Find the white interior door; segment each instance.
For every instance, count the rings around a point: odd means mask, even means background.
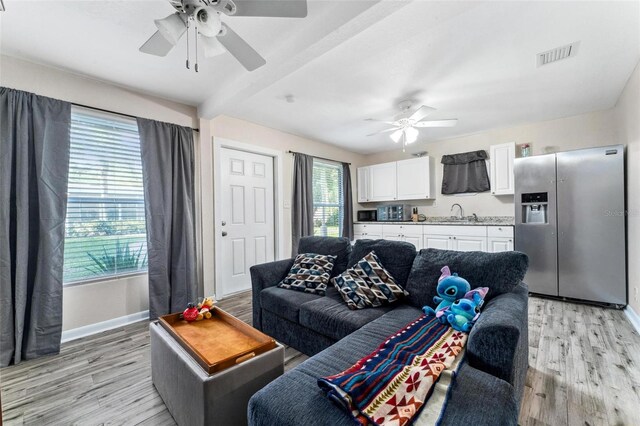
[[[249,269],[252,265],[273,261],[275,257],[274,225],[274,190],[273,161],[272,157],[225,148],[221,148],[220,156],[222,204],[221,208],[220,227],[222,234],[222,247],[217,248],[222,250],[222,264],[217,266],[220,272],[218,276],[221,281],[217,287],[224,296],[251,288]]]

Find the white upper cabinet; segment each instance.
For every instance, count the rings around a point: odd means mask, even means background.
[[[515,187],[514,182],[514,169],[515,149],[516,151],[515,143],[508,143],[490,146],[491,193],[494,195],[513,195]]]
[[[361,167],[357,169],[357,198],[359,203],[364,202],[368,202],[370,197],[369,192],[369,167]]]
[[[432,168],[430,162],[430,157],[422,157],[418,158],[400,161],[397,162],[397,200],[407,200],[428,199],[433,197],[433,187],[434,179],[432,179]]]
[[[357,169],[357,193],[358,202],[370,202],[427,199],[434,197],[434,171],[430,156],[362,167]]]
[[[396,188],[396,162],[378,164],[369,166],[369,186],[368,190],[369,194],[369,201],[390,201],[397,200]]]

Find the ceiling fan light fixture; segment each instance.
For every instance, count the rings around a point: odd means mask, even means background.
[[[204,57],[209,58],[214,57],[225,53],[227,51],[224,47],[216,37],[211,37],[205,36],[201,34],[200,40],[203,51]]]
[[[180,13],[175,13],[166,17],[166,18],[154,20],[156,26],[163,37],[170,43],[175,46],[187,29],[185,22]]]
[[[402,137],[403,134],[403,130],[401,129],[396,131],[390,135],[391,139],[395,142],[393,143],[398,143]]]
[[[216,37],[221,31],[222,27],[219,13],[214,9],[210,7],[199,7],[194,14],[195,20],[198,26],[198,31],[203,35],[207,37]]]
[[[404,129],[406,143],[409,144],[416,142],[417,138],[418,138],[419,132],[416,128],[412,127],[408,127]]]

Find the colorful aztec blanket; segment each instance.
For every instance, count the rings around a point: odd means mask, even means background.
[[[413,423],[433,393],[435,384],[444,370],[458,365],[468,335],[455,330],[448,325],[442,324],[434,317],[422,316],[382,343],[374,352],[363,358],[350,368],[338,374],[319,379],[318,384],[328,397],[347,411],[357,423],[364,425],[368,424],[400,426]]]

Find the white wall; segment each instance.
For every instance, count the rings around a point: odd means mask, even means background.
[[[616,125],[618,129],[619,142],[626,145],[627,183],[627,208],[628,214],[627,219],[628,265],[629,303],[635,312],[640,315],[640,64],[638,64],[628,81],[614,109],[616,117]]]
[[[427,143],[416,142],[407,149],[407,153],[403,153],[401,148],[388,152],[366,156],[366,165],[411,158],[411,153],[425,151],[434,158],[436,169],[436,200],[409,201],[408,204],[419,206],[420,213],[430,216],[450,216],[452,203],[462,204],[466,215],[473,213],[483,216],[514,216],[513,196],[495,196],[487,192],[474,195],[441,195],[442,172],[443,168],[440,162],[443,155],[480,150],[484,150],[489,154],[490,145],[512,142],[518,144],[531,143],[533,154],[553,152],[617,143],[617,128],[612,109],[548,121],[528,124],[507,128],[491,130],[463,137]],[[389,140],[390,146],[394,143]]]
[[[351,163],[351,169],[352,189],[354,201],[354,212],[357,208],[356,199],[356,168],[364,163],[364,156],[340,148],[335,146],[312,140],[236,118],[225,116],[221,116],[211,120],[211,130],[214,138],[222,138],[281,152],[283,160],[282,180],[283,186],[283,196],[282,203],[291,201],[292,195],[293,156],[285,152],[289,150],[327,158],[337,161]],[[284,253],[289,254],[291,250],[291,208],[284,208]]]
[[[198,127],[196,108],[135,92],[127,89],[74,74],[5,56],[0,56],[0,85],[62,100],[137,116],[189,126]],[[144,311],[148,309],[148,284],[146,274],[132,277],[65,287],[63,293],[63,331]]]

